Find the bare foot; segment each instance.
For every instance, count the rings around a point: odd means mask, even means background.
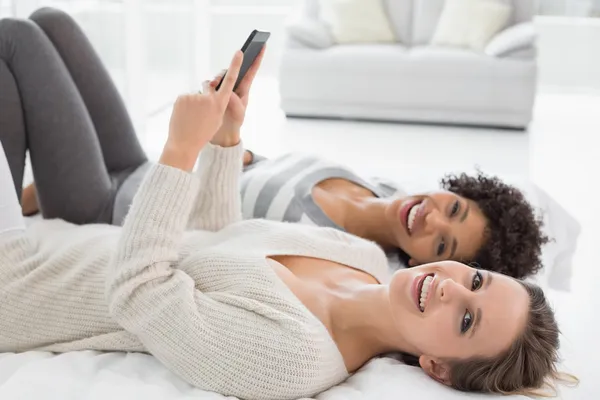
[[[23,189],[21,198],[22,214],[25,216],[31,216],[36,214],[39,212],[39,208],[37,198],[37,193],[36,188],[34,183],[33,183]]]
[[[244,151],[243,160],[243,166],[245,167],[252,163],[253,159],[253,155],[250,151],[246,150]]]

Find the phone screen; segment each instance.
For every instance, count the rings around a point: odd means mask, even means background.
[[[238,86],[254,62],[261,50],[264,46],[270,35],[270,32],[261,32],[255,30],[250,35],[241,49],[244,55],[242,65],[236,82],[234,87],[234,91],[237,90]],[[220,88],[222,82],[217,86],[216,91]]]

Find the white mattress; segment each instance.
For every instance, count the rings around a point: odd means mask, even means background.
[[[40,352],[30,352],[19,354],[0,354],[0,400],[24,399],[51,400],[130,400],[134,399],[155,400],[225,399],[226,397],[193,388],[172,374],[152,357],[144,354],[104,353],[88,351],[56,355]],[[428,378],[420,369],[407,366],[389,359],[378,359],[370,363],[344,383],[318,396],[317,400],[397,400],[408,399],[431,400],[486,400],[500,398],[507,400],[526,400],[524,396],[511,396],[507,397],[460,393],[444,387]],[[596,335],[584,331],[590,328],[590,321],[579,317],[571,310],[578,309],[583,315],[592,316],[586,302],[571,295],[551,292],[550,294],[566,337],[562,340],[567,345],[562,355],[569,361],[570,370],[582,378],[582,386],[575,390],[564,389],[560,399],[588,399],[597,398],[596,383],[592,377],[595,373],[597,362],[589,357],[590,346],[596,346]],[[581,336],[576,332],[584,332]]]
[[[144,354],[102,353],[88,351],[68,353],[54,356],[48,353],[32,352],[17,354],[0,354],[0,398],[4,400],[21,399],[52,400],[56,399],[67,400],[97,399],[126,400],[136,399],[153,400],[171,400],[196,399],[207,400],[226,399],[226,397],[192,388],[167,370],[152,357]],[[466,398],[477,400],[480,396],[470,396],[444,388],[429,379],[419,369],[400,364],[390,359],[380,359],[372,362],[346,382],[318,396],[318,400],[357,399],[395,399],[404,398],[462,400]],[[527,399],[516,395],[514,399]],[[489,399],[494,397],[481,396],[481,398]],[[404,395],[411,393],[410,397]]]

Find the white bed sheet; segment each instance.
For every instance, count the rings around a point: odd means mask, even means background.
[[[19,354],[0,354],[0,400],[131,400],[135,399],[154,400],[221,400],[227,397],[193,388],[171,373],[152,357],[144,354],[104,353],[88,351],[54,355],[42,352],[30,352]],[[492,399],[525,400],[524,396],[494,396],[460,393],[447,388],[431,380],[418,368],[410,367],[389,359],[379,359],[370,363],[344,383],[316,397],[317,400],[388,400],[408,399],[431,400],[488,400]],[[576,373],[583,381],[578,389],[563,389],[560,398],[569,400],[598,398],[600,390],[593,377],[597,369],[597,357],[593,356],[597,336],[588,329],[598,317],[591,315],[585,301],[568,294],[554,293],[550,293],[565,335],[563,357],[568,360],[569,371]],[[580,310],[584,319],[571,311],[575,308]]]
[[[168,371],[154,358],[144,354],[102,353],[87,351],[68,353],[54,356],[48,353],[38,352],[0,355],[0,398],[14,400],[20,399],[53,400],[129,400],[133,399],[156,400],[187,400],[191,399],[212,400],[221,400],[227,397],[212,393],[194,389]],[[317,400],[400,399],[404,398],[461,400],[470,399],[491,399],[497,396],[468,395],[447,389],[432,381],[418,369],[404,365],[389,359],[380,359],[372,362],[361,371],[342,384],[318,396]],[[521,396],[512,396],[511,400],[527,399]]]

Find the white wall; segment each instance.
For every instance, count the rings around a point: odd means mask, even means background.
[[[27,17],[32,11],[41,6],[54,6],[68,11],[81,25],[110,71],[130,110],[140,132],[144,131],[144,121],[147,116],[162,109],[179,93],[199,88],[203,80],[226,67],[234,50],[240,48],[249,33],[254,29],[272,31],[268,54],[260,74],[275,76],[283,44],[283,26],[286,17],[300,1],[296,0],[0,0],[0,17],[7,16]]]
[[[577,16],[582,17],[594,15],[599,15],[600,9],[600,0],[540,0],[540,12],[542,15],[567,16]]]
[[[542,88],[563,89],[571,89],[579,91],[591,91],[600,92],[600,19],[586,18],[546,17],[537,17],[535,22],[539,35],[539,82]]]

